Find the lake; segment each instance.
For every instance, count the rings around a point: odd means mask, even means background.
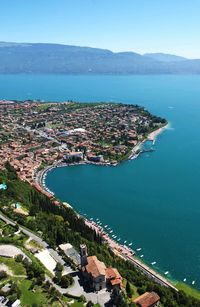
[[[155,268],[161,273],[169,271],[169,277],[182,280],[186,277],[189,284],[196,280],[195,286],[200,288],[200,166],[200,76],[155,75],[143,76],[76,76],[54,75],[0,75],[0,98],[15,99],[41,99],[53,101],[64,101],[70,99],[81,101],[96,101],[133,103],[145,106],[148,110],[167,119],[171,125],[157,138],[154,152],[142,154],[138,159],[125,162],[116,167],[104,167],[88,165],[60,168],[49,173],[46,180],[47,185],[61,199],[68,202],[79,212],[86,213],[89,217],[98,218],[113,229],[113,233],[128,243],[133,242],[132,249],[142,248],[138,255],[144,254],[143,260],[147,263],[156,262]]]

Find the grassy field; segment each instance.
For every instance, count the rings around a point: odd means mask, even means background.
[[[31,290],[29,290],[30,284],[31,286],[31,281],[29,280],[23,280],[23,283],[22,281],[18,281],[18,284],[22,294],[20,298],[22,306],[33,306],[31,305],[36,304],[39,306],[47,305],[48,301],[48,300],[45,294],[43,293],[41,288],[37,287],[35,287],[34,292]]]
[[[11,270],[14,275],[26,275],[26,271],[23,265],[22,264],[22,263],[17,262],[12,258],[10,258],[0,257],[0,263],[4,264]]]
[[[34,287],[34,290],[29,289],[32,283],[30,280],[25,279],[20,281],[18,279],[18,284],[22,294],[20,298],[22,307],[28,307],[33,305],[34,304],[38,306],[44,307],[47,306],[58,307],[62,307],[61,303],[58,301],[52,301],[48,296],[48,295],[41,287],[37,286]],[[61,300],[64,304],[65,300],[65,297],[64,299],[61,299]],[[79,305],[82,306],[84,305]]]
[[[176,285],[177,289],[182,290],[188,295],[189,295],[200,300],[200,292],[197,290],[184,283],[180,282],[179,281]]]

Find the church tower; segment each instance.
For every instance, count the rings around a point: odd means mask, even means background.
[[[81,268],[87,265],[88,262],[87,261],[88,254],[87,253],[87,246],[85,244],[81,244],[80,246],[80,250],[81,264]]]

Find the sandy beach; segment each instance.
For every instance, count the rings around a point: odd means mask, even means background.
[[[161,134],[166,127],[165,125],[164,127],[160,127],[160,128],[154,131],[148,135],[147,140],[151,140],[151,141],[155,142],[158,135]]]

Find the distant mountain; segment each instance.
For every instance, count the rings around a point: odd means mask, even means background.
[[[182,74],[187,74],[200,73],[200,60],[191,60],[172,55],[162,54],[148,54],[142,55],[132,52],[123,52],[115,53],[109,50],[96,48],[72,46],[56,44],[41,44],[0,42],[0,73],[41,73],[54,74],[58,73],[65,74],[168,74],[173,74],[177,73]]]
[[[189,59],[179,56],[170,54],[160,53],[145,53],[144,56],[151,58],[158,61],[165,62],[178,62],[187,60]]]

